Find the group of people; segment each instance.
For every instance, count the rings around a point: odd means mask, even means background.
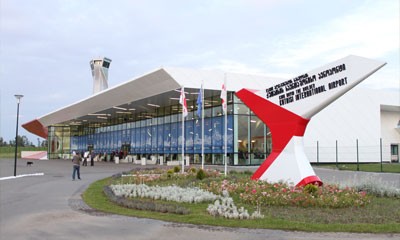
[[[73,156],[72,160],[73,166],[72,180],[75,180],[75,175],[77,175],[77,177],[80,181],[81,180],[80,173],[80,166],[82,161],[82,166],[87,166],[87,160],[89,157],[90,161],[90,165],[93,166],[94,166],[94,159],[95,155],[94,152],[90,151],[90,152],[83,153],[79,153],[73,152]],[[82,159],[83,156],[83,160]]]
[[[81,163],[82,161],[82,166],[88,166],[88,161],[90,161],[90,166],[94,166],[94,160],[96,156],[95,152],[93,151],[83,152],[79,153],[74,151],[72,160],[73,166],[72,180],[75,180],[75,174],[79,180],[81,180],[80,175],[80,169]],[[112,156],[111,157],[110,161],[113,161],[114,157],[117,156],[121,159],[127,156],[127,151],[123,151],[121,150],[119,151],[113,151],[110,155]],[[104,158],[106,162],[107,157],[107,153],[104,153]],[[101,159],[101,153],[98,157]]]
[[[82,166],[87,166],[87,162],[89,158],[90,161],[90,166],[94,166],[94,162],[95,154],[93,151],[88,152],[82,153],[83,158],[83,162]]]

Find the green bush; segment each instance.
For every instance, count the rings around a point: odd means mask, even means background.
[[[196,178],[199,180],[203,180],[206,176],[206,175],[203,169],[199,169],[196,175]]]
[[[174,173],[174,169],[169,169],[167,172],[167,178],[171,178],[172,177]]]
[[[174,172],[176,173],[180,172],[181,168],[179,166],[175,166],[173,169]]]
[[[307,184],[304,188],[303,190],[304,192],[309,194],[315,196],[318,191],[318,186],[313,184]]]

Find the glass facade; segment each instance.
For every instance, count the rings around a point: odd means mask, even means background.
[[[55,142],[55,145],[50,144],[49,151],[49,158],[59,158],[74,151],[81,152],[91,150],[99,154],[106,155],[121,153],[125,156],[131,155],[138,159],[145,157],[149,159],[154,157],[159,160],[162,155],[163,161],[180,160],[182,151],[182,123],[181,106],[177,104],[172,106],[160,107],[155,107],[154,111],[136,114],[111,116],[109,121],[102,123],[83,122],[76,125],[49,127],[49,143]],[[228,164],[233,165],[260,165],[271,151],[271,137],[267,126],[254,115],[233,93],[228,93],[227,142]],[[205,164],[223,164],[224,144],[224,133],[225,119],[222,114],[221,101],[219,95],[204,99],[204,138],[202,138],[202,121],[196,114],[196,105],[194,101],[188,102],[188,106],[195,106],[190,108],[184,124],[185,142],[185,155],[189,157],[191,163],[201,163],[202,141],[204,143]]]

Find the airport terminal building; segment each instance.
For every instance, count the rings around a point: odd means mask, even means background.
[[[161,68],[130,80],[114,87],[107,88],[107,81],[108,70],[111,60],[105,58],[91,61],[94,88],[92,96],[45,115],[22,125],[26,130],[49,140],[48,159],[69,157],[73,151],[81,152],[92,150],[104,160],[112,160],[111,155],[122,153],[123,159],[149,159],[162,164],[182,160],[182,107],[179,101],[181,89],[184,86],[187,102],[188,114],[184,123],[184,147],[185,159],[192,164],[200,164],[203,151],[205,164],[222,164],[225,147],[224,127],[227,126],[227,153],[229,165],[259,165],[271,153],[271,135],[268,127],[256,116],[236,97],[235,92],[243,88],[261,90],[283,80],[278,78],[205,70],[199,70],[180,68]],[[356,141],[364,149],[358,158],[361,162],[395,161],[399,159],[400,131],[400,107],[398,91],[378,91],[356,87],[311,119],[309,126],[304,136],[306,153],[311,162],[336,162],[339,154],[341,162],[356,162]],[[223,114],[220,93],[225,79],[227,90],[227,124]],[[202,93],[202,105],[198,101],[198,96]],[[204,109],[201,115],[197,114],[200,107]]]

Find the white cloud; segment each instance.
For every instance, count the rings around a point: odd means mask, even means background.
[[[267,59],[268,63],[283,67],[297,67],[308,61],[331,61],[351,54],[374,58],[383,58],[389,53],[399,51],[399,27],[398,4],[394,1],[374,1],[367,2],[351,15],[343,16],[329,22],[324,22],[312,29],[307,29],[303,32],[290,36],[285,36],[288,40],[279,42],[278,46],[279,51]]]
[[[229,59],[222,59],[212,66],[204,67],[202,68],[205,69],[219,69],[227,72],[231,72],[249,74],[264,74],[264,73],[263,69],[260,69],[256,67],[249,66],[248,64],[241,62]]]

